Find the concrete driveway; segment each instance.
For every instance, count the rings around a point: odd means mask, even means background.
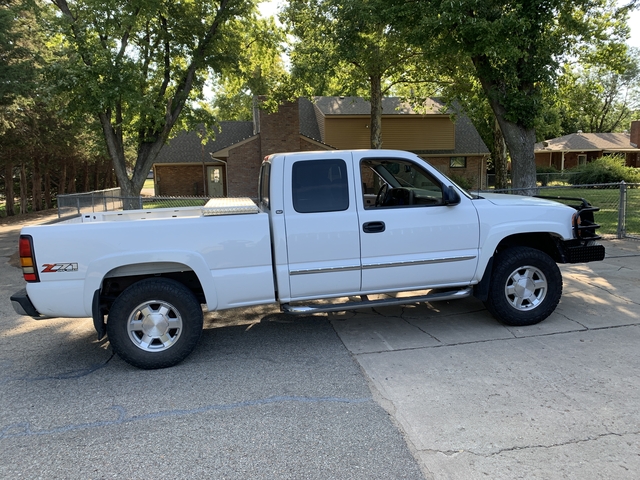
[[[398,423],[427,478],[442,479],[640,479],[640,242],[630,240],[605,241],[607,256],[603,262],[561,267],[564,279],[564,295],[555,313],[539,325],[521,328],[500,326],[476,299],[382,309],[372,312],[334,314],[331,322],[372,383],[376,399]]]
[[[562,267],[566,291],[555,314],[536,327],[516,328],[501,326],[475,299],[298,318],[285,317],[272,307],[208,314],[202,340],[194,354],[177,367],[156,371],[138,371],[113,356],[107,341],[97,342],[90,320],[58,319],[39,322],[13,314],[7,297],[22,285],[20,272],[6,263],[15,251],[16,227],[0,228],[0,478],[291,478],[336,479],[357,478],[512,479],[516,478],[635,479],[640,476],[640,314],[640,241],[606,241],[607,257],[604,262]]]

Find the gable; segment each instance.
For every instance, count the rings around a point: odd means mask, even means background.
[[[417,115],[413,116],[396,115],[382,117],[382,134],[383,148],[389,149],[418,150],[453,150],[455,146],[455,127],[449,116],[432,115],[428,116]],[[333,117],[324,117],[323,139],[324,143],[331,145],[338,149],[349,149],[370,148],[370,116],[345,116]]]

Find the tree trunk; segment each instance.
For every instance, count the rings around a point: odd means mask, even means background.
[[[66,193],[67,171],[67,160],[63,158],[62,162],[62,166],[59,178],[58,185],[58,195],[62,195]]]
[[[536,178],[535,157],[534,153],[535,135],[535,128],[527,128],[508,121],[503,118],[498,118],[503,135],[511,157],[511,168],[512,188],[516,190],[518,194],[529,195],[537,195]]]
[[[28,199],[27,192],[28,188],[26,171],[26,167],[24,163],[21,164],[20,175],[20,213],[25,215],[28,211]]]
[[[15,199],[13,171],[13,165],[11,161],[7,160],[5,167],[5,186],[6,208],[6,212],[7,216],[15,216]]]
[[[45,166],[44,183],[44,191],[45,209],[49,209],[53,208],[52,197],[52,188],[51,175],[48,162]]]
[[[83,187],[82,191],[84,192],[88,192],[91,190],[89,181],[90,177],[89,170],[89,163],[86,159],[83,162],[83,174],[84,172],[83,181]]]
[[[507,189],[509,180],[508,175],[508,169],[507,150],[504,138],[497,119],[494,121],[494,150],[493,154],[495,173],[495,189]]]
[[[526,126],[526,119],[522,118],[517,122],[507,121],[507,108],[500,102],[498,92],[505,90],[505,86],[494,80],[496,77],[487,58],[483,57],[474,57],[472,60],[475,66],[478,77],[499,125],[511,158],[511,187],[517,190],[517,193],[525,195],[533,195],[537,194],[536,181],[536,174],[534,148],[535,140],[535,128]],[[521,90],[526,91],[529,87],[523,85]],[[528,113],[534,116],[534,111]]]
[[[382,93],[381,76],[370,76],[370,102],[371,106],[370,123],[370,141],[372,149],[382,149],[382,128],[381,124],[382,114]]]
[[[67,192],[71,194],[72,194],[77,192],[76,185],[76,180],[77,168],[76,162],[75,160],[71,160],[70,170],[69,174]]]
[[[33,201],[32,203],[33,211],[38,211],[42,210],[42,182],[40,164],[39,159],[36,154],[33,159],[32,186],[32,197]]]

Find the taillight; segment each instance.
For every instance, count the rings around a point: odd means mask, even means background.
[[[20,261],[25,281],[30,282],[39,282],[38,272],[37,271],[34,251],[32,237],[28,235],[21,235],[19,241],[19,251]]]

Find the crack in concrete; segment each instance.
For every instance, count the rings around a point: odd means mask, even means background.
[[[569,334],[579,332],[588,332],[630,327],[636,327],[640,326],[640,323],[635,323],[631,324],[619,325],[612,326],[589,328],[580,329],[557,332],[545,333],[520,337],[492,339],[468,341],[455,343],[443,343],[440,345],[399,348],[392,351],[397,352],[416,350],[442,348],[485,343],[496,342],[522,340],[543,337]],[[351,352],[355,357],[385,353],[390,353],[390,350],[381,350],[377,351],[356,353]]]
[[[587,437],[586,438],[570,440],[563,442],[545,445],[544,444],[520,446],[516,446],[502,449],[488,453],[482,453],[469,450],[459,450],[460,453],[465,452],[475,456],[488,458],[505,453],[522,451],[536,449],[549,449],[572,445],[576,445],[596,441],[608,437],[622,437],[627,436],[640,435],[640,431],[634,432],[624,432],[620,433],[616,432],[609,432]]]

